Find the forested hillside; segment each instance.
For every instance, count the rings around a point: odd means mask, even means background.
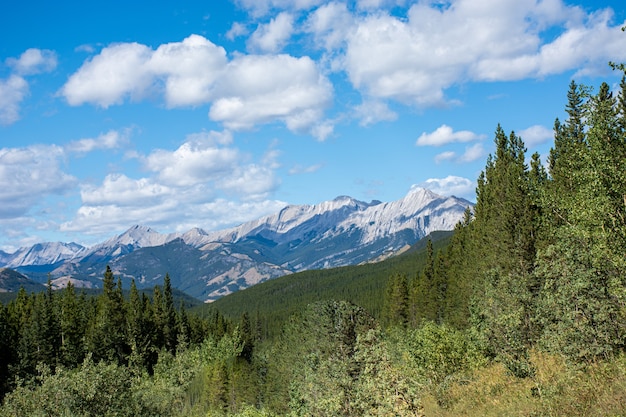
[[[227,318],[236,320],[247,312],[254,320],[258,320],[262,325],[260,338],[272,337],[281,332],[282,326],[292,315],[305,309],[308,304],[323,300],[337,299],[350,302],[363,308],[376,319],[382,318],[384,294],[389,278],[398,275],[413,276],[418,274],[426,264],[432,262],[436,253],[449,244],[452,232],[443,231],[432,233],[417,243],[406,252],[383,261],[354,266],[317,270],[305,271],[265,282],[222,298],[210,304],[192,310],[203,315],[216,309]]]
[[[498,125],[495,130],[495,150],[478,179],[476,206],[455,229],[446,246],[427,239],[424,250],[383,264],[291,275],[229,296],[196,314],[174,307],[169,280],[148,299],[133,289],[126,300],[108,270],[103,294],[89,299],[70,288],[61,293],[46,292],[30,295],[25,292],[0,309],[1,378],[4,397],[0,416],[130,415],[360,416],[555,415],[626,415],[626,112],[626,81],[625,77],[614,94],[605,82],[596,91],[572,82],[567,92],[566,118],[554,122],[554,144],[544,166],[539,154],[527,155],[522,138]]]

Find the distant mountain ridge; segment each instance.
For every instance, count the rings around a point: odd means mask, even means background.
[[[289,205],[274,214],[227,229],[209,232],[196,228],[183,233],[162,234],[148,227],[136,225],[119,235],[91,247],[84,247],[75,243],[43,243],[20,249],[13,254],[0,253],[0,266],[10,267],[42,283],[48,274],[56,281],[65,282],[71,278],[73,282],[83,280],[94,286],[99,285],[106,264],[126,283],[133,279],[141,288],[161,283],[166,272],[170,274],[173,286],[202,300],[211,301],[231,292],[273,278],[298,271],[351,265],[383,259],[409,246],[433,231],[452,230],[472,204],[466,200],[438,195],[426,189],[414,188],[402,199],[387,203],[376,201],[368,203],[345,196],[313,205]]]

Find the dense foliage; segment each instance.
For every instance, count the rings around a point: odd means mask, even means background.
[[[421,250],[376,264],[297,274],[260,284],[193,312],[175,308],[169,278],[150,297],[140,295],[133,285],[127,298],[109,270],[104,274],[104,291],[94,298],[77,293],[71,285],[60,293],[48,291],[28,295],[23,289],[14,300],[0,308],[0,380],[4,399],[0,416],[156,416],[200,416],[223,415],[259,416],[584,415],[626,415],[626,117],[626,82],[624,78],[615,96],[604,82],[595,95],[590,88],[571,83],[567,94],[566,119],[554,121],[555,141],[544,167],[538,154],[527,156],[522,138],[498,125],[495,131],[495,148],[478,180],[476,205],[444,240],[426,239]]]

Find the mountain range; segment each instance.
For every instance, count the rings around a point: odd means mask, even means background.
[[[162,283],[166,272],[170,275],[172,286],[204,301],[212,301],[225,295],[263,281],[299,271],[351,265],[380,260],[403,251],[433,231],[450,230],[463,218],[465,210],[473,204],[463,199],[438,195],[426,189],[413,188],[403,199],[386,203],[375,201],[368,203],[344,196],[314,205],[289,205],[274,214],[227,229],[208,232],[196,227],[184,233],[162,234],[148,227],[136,225],[121,234],[91,247],[85,247],[75,243],[40,243],[27,248],[22,248],[11,254],[0,251],[0,267],[11,268],[39,283],[45,282],[50,277],[54,286],[63,288],[70,280],[76,287],[99,287],[107,264],[126,286],[133,278],[139,288],[147,288]]]

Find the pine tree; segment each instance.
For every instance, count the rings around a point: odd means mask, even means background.
[[[124,300],[122,295],[121,280],[116,284],[111,268],[107,265],[103,280],[103,292],[97,299],[95,315],[90,324],[87,336],[87,345],[89,350],[93,355],[95,361],[103,360],[124,363],[126,359],[129,349],[126,343],[126,331],[125,308]]]
[[[532,196],[529,169],[525,162],[525,149],[522,139],[513,132],[507,136],[499,125],[495,134],[496,153],[488,158],[486,167],[479,177],[475,210],[475,219],[471,226],[470,251],[476,262],[471,267],[474,278],[472,299],[470,305],[473,326],[482,334],[486,348],[503,362],[517,375],[527,375],[531,370],[527,364],[528,350],[537,332],[533,318],[536,308],[536,298],[533,293],[536,283],[532,275],[536,253],[536,238],[539,212],[536,199]]]
[[[430,237],[427,242],[425,266],[422,272],[416,276],[412,283],[410,292],[412,320],[414,326],[419,325],[424,321],[436,321],[439,316],[438,279],[436,275],[434,249]]]
[[[80,304],[75,292],[73,283],[70,281],[63,292],[60,302],[60,318],[61,340],[61,348],[60,352],[61,362],[66,368],[73,368],[82,363],[85,356],[85,351],[83,341],[85,331],[86,323],[82,309],[83,305]]]
[[[153,332],[153,341],[154,345],[157,349],[161,349],[165,347],[165,338],[164,331],[166,320],[163,307],[164,303],[163,298],[163,294],[159,286],[155,286],[153,290],[152,309],[152,315],[151,320],[153,324],[152,328]]]
[[[584,158],[587,148],[585,110],[584,100],[589,94],[588,88],[578,85],[573,80],[568,89],[566,110],[568,117],[565,124],[561,125],[557,119],[555,123],[555,134],[554,145],[549,154],[548,162],[551,181],[547,184],[549,188],[547,198],[543,202],[548,215],[547,221],[552,225],[548,232],[563,224],[568,223],[570,210],[563,199],[569,199],[579,188],[585,180],[581,175],[584,162]]]
[[[471,252],[473,247],[470,237],[470,231],[472,219],[472,213],[469,207],[465,211],[464,219],[455,225],[454,234],[446,251],[446,295],[443,308],[445,312],[445,322],[458,329],[465,329],[469,326],[470,306],[469,302],[472,296],[473,278],[473,273],[472,266],[475,258]]]
[[[183,351],[187,349],[190,345],[191,341],[191,326],[184,302],[181,300],[180,304],[178,317],[177,340],[177,351]]]
[[[47,290],[32,296],[33,300],[31,314],[20,333],[19,347],[18,351],[19,355],[19,365],[22,375],[34,375],[36,366],[41,363],[45,364],[54,369],[57,364],[60,345],[60,328],[54,305],[55,302],[50,279],[48,279]]]
[[[146,319],[145,309],[146,305],[139,293],[133,278],[130,285],[129,300],[127,305],[126,324],[126,328],[127,340],[130,351],[129,362],[129,366],[134,369],[140,371],[148,368],[151,344],[150,326]]]
[[[540,252],[537,262],[537,273],[545,283],[541,296],[540,320],[544,326],[542,344],[547,348],[564,354],[573,361],[583,361],[610,356],[623,349],[626,331],[624,306],[626,302],[623,292],[626,267],[624,259],[626,223],[623,218],[624,196],[626,189],[624,178],[626,143],[619,121],[619,106],[613,97],[607,84],[603,82],[598,93],[585,103],[586,139],[579,152],[571,154],[573,171],[569,173],[573,187],[565,194],[559,184],[559,178],[554,178],[547,196],[551,210],[546,213],[552,226],[550,243]]]
[[[254,350],[254,341],[255,339],[252,326],[248,312],[244,312],[241,317],[239,327],[240,332],[243,344],[241,355],[241,357],[251,364]]]
[[[383,321],[388,326],[395,326],[393,325],[405,326],[408,324],[409,314],[409,298],[408,281],[405,274],[396,273],[389,279],[386,290],[383,309]]]
[[[443,252],[439,251],[436,256],[435,267],[434,292],[434,297],[436,308],[436,318],[435,322],[440,325],[444,323],[446,311],[445,308],[445,302],[447,295],[448,282],[447,273],[447,263],[446,258]]]
[[[15,360],[15,336],[9,313],[8,308],[1,304],[0,305],[0,404],[5,394],[11,390],[11,370],[10,366]]]
[[[168,272],[164,278],[163,295],[163,303],[162,307],[163,321],[163,333],[165,348],[172,353],[176,352],[177,334],[177,316],[174,304],[170,277]]]

